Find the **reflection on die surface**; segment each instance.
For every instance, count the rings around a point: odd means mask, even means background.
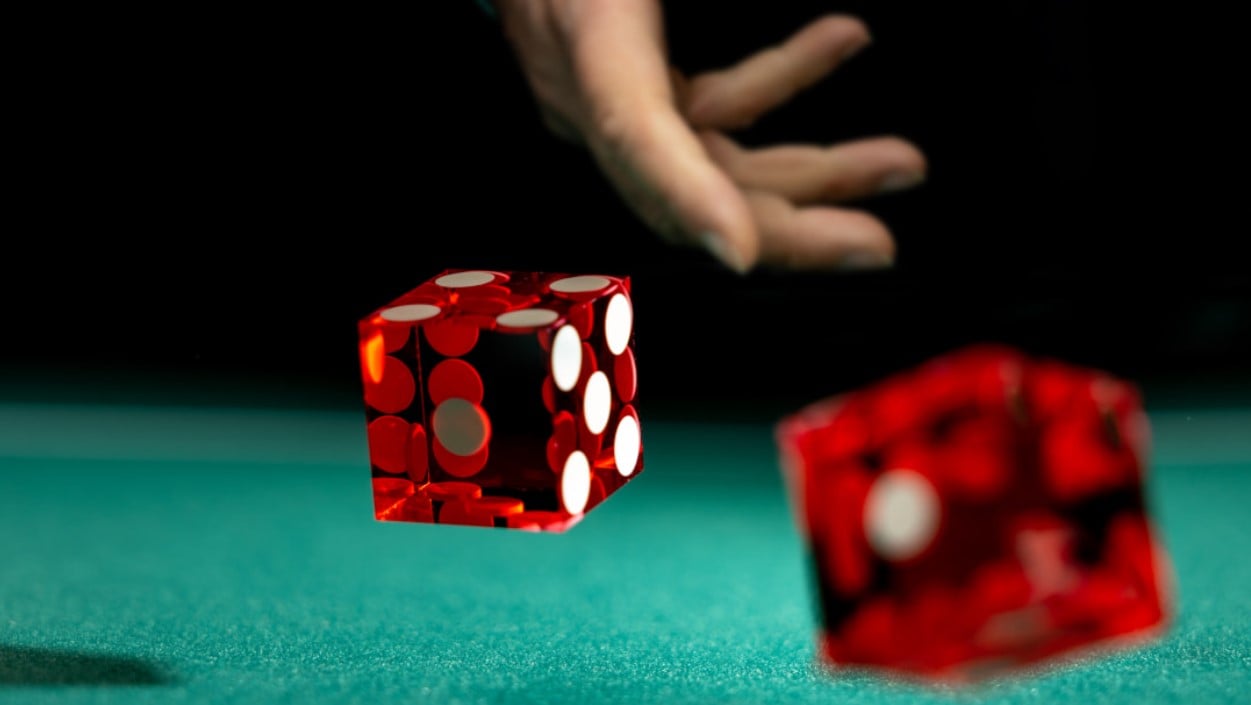
[[[447,270],[359,321],[360,354],[376,517],[380,520],[443,523],[562,532],[643,470],[642,443],[636,404],[637,378],[629,279],[614,276],[470,270]]]
[[[779,423],[777,436],[799,526],[809,544],[821,624],[821,654],[826,664],[874,668],[958,682],[1075,653],[1080,648],[1125,644],[1160,632],[1170,613],[1172,575],[1162,547],[1156,541],[1142,493],[1150,430],[1135,388],[1106,374],[1053,361],[1031,359],[1015,349],[975,345],[846,395],[814,404]]]

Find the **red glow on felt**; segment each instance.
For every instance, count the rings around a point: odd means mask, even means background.
[[[388,473],[402,474],[406,471],[409,439],[409,423],[396,416],[387,415],[378,417],[368,424],[367,433],[371,464]]]
[[[394,357],[383,355],[381,365],[381,371],[376,381],[372,377],[365,382],[365,401],[372,407],[381,412],[390,414],[399,412],[407,408],[413,401],[416,389],[413,377],[407,366]]]
[[[449,398],[455,397],[465,399],[476,404],[481,404],[484,391],[482,379],[474,367],[463,360],[454,358],[441,361],[430,373],[428,384],[429,396],[436,405]]]

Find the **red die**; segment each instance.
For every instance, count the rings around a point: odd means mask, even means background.
[[[954,353],[856,392],[815,404],[780,422],[777,436],[800,527],[808,539],[818,590],[823,658],[834,664],[858,664],[947,679],[967,679],[1001,667],[1037,661],[1080,646],[1151,635],[1165,624],[1169,611],[1171,575],[1162,549],[1153,537],[1141,490],[1149,429],[1135,389],[1102,373],[1048,361],[1035,361],[1007,348],[980,346]]]
[[[635,398],[637,388],[629,278],[589,275],[448,270],[359,321],[360,351],[376,517],[380,520],[448,523],[561,532],[642,471],[641,438]]]

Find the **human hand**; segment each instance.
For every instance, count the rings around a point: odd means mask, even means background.
[[[781,45],[760,52],[727,69],[686,78],[668,64],[658,0],[498,0],[501,22],[536,98],[545,124],[559,137],[583,144],[630,207],[663,238],[678,244],[702,246],[735,271],[746,272],[758,263],[803,269],[881,267],[893,263],[895,244],[883,222],[866,213],[829,204],[912,186],[924,180],[925,158],[915,146],[894,136],[866,139],[830,146],[784,145],[750,149],[734,143],[726,131],[743,128],[817,81],[870,42],[867,30],[858,19],[834,15],[813,21]]]

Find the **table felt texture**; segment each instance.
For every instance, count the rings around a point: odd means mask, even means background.
[[[1200,408],[1152,412],[1155,445],[1148,492],[1178,577],[1178,614],[1165,636],[1143,647],[1093,655],[968,687],[933,686],[860,672],[829,672],[816,665],[811,591],[803,551],[782,487],[771,425],[644,421],[646,471],[564,535],[373,521],[363,415],[343,410],[288,410],[15,403],[0,406],[0,703],[604,703],[1241,703],[1251,689],[1251,520],[1251,410]]]

